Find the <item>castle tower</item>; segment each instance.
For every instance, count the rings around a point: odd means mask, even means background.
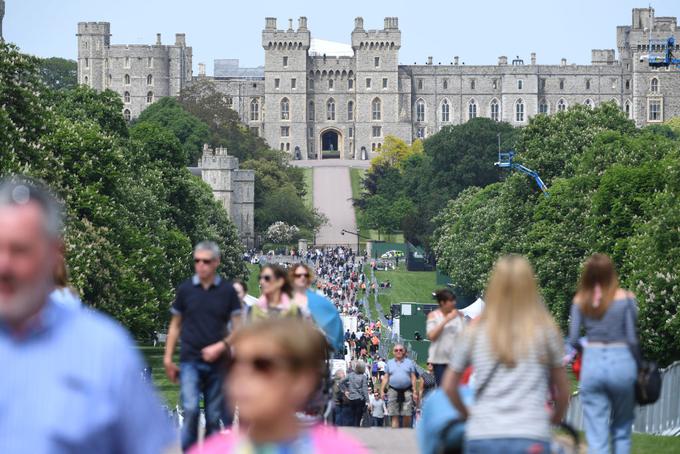
[[[175,42],[174,46],[168,46],[169,70],[169,96],[178,96],[182,90],[192,78],[192,48],[187,46],[186,41],[186,37],[184,33],[179,33],[175,35]]]
[[[277,19],[268,17],[262,35],[262,45],[265,51],[265,101],[264,110],[267,120],[267,127],[264,132],[264,136],[270,147],[293,153],[298,146],[304,156],[307,147],[306,143],[307,93],[307,60],[311,37],[307,25],[307,18],[299,17],[297,30],[293,30],[293,22],[290,18],[287,30],[277,30]]]
[[[78,25],[78,31],[77,35],[78,41],[78,83],[90,86],[96,90],[100,91],[105,89],[105,78],[108,71],[106,61],[106,56],[110,43],[110,23],[106,22],[80,22]]]
[[[398,27],[398,17],[385,17],[383,30],[364,30],[363,18],[359,17],[355,19],[355,27],[351,35],[351,42],[355,57],[356,73],[356,109],[358,122],[356,129],[356,150],[364,148],[369,151],[375,150],[388,134],[403,136],[402,133],[397,132],[399,119],[399,98],[398,61],[401,44],[401,33]]]

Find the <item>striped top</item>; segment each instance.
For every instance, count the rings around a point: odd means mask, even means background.
[[[552,368],[562,367],[563,342],[558,331],[547,330],[537,335],[537,341],[525,356],[519,360],[513,369],[501,364],[498,368],[475,403],[469,410],[470,415],[466,425],[466,439],[516,438],[524,438],[548,441],[550,437],[550,414],[546,406],[548,398],[549,373]],[[480,325],[477,329],[467,330],[458,338],[450,365],[454,371],[461,373],[470,365],[474,368],[475,374],[474,382],[478,385],[486,382],[497,362],[484,327]]]
[[[638,343],[636,329],[637,319],[637,309],[635,302],[632,298],[621,298],[612,301],[606,312],[604,314],[601,319],[596,319],[585,316],[581,311],[577,304],[573,304],[571,310],[571,319],[569,331],[569,343],[578,348],[581,325],[585,328],[585,332],[588,342],[600,342],[604,343],[623,342],[627,343],[630,347],[636,347]]]

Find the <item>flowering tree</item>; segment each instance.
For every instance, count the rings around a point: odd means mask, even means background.
[[[266,232],[266,236],[267,240],[277,244],[284,244],[289,243],[297,237],[300,231],[298,227],[294,225],[289,225],[281,221],[277,221],[269,226]]]

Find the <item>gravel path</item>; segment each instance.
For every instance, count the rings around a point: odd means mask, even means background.
[[[328,223],[321,228],[316,238],[316,244],[321,245],[346,245],[356,248],[357,238],[353,235],[342,235],[340,230],[345,229],[356,233],[356,223],[354,209],[352,205],[352,197],[349,167],[333,167],[315,167],[313,171],[313,179],[314,207],[328,218]]]

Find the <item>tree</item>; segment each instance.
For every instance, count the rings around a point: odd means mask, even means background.
[[[423,148],[422,141],[416,140],[413,144],[409,146],[402,140],[394,136],[388,135],[385,139],[383,146],[379,149],[376,157],[372,159],[371,164],[373,166],[382,166],[395,167],[399,168],[411,155],[423,153]]]
[[[53,90],[63,90],[72,89],[77,86],[77,61],[55,57],[50,58],[38,59],[39,70],[42,78],[47,87]]]

